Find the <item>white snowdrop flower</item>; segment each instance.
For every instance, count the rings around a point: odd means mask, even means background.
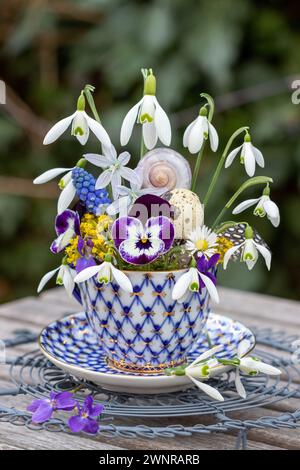
[[[259,252],[265,260],[266,265],[269,271],[270,270],[271,264],[271,254],[269,250],[265,247],[261,245],[254,241],[253,236],[253,230],[249,225],[245,230],[245,240],[241,243],[232,247],[227,250],[224,256],[224,260],[223,265],[224,269],[226,269],[228,262],[235,252],[242,248],[241,253],[241,261],[245,262],[250,271],[255,265],[257,261]]]
[[[129,293],[133,293],[133,288],[131,282],[127,276],[120,270],[115,267],[110,261],[104,261],[99,265],[93,266],[86,268],[79,273],[77,275],[74,280],[77,284],[78,283],[84,282],[89,279],[96,275],[97,275],[97,282],[107,284],[115,280],[118,285],[125,291]]]
[[[250,347],[249,340],[243,340],[239,344],[237,352],[238,364],[236,367],[235,383],[237,391],[240,396],[245,399],[247,395],[244,387],[242,383],[240,374],[240,370],[250,375],[254,375],[260,372],[269,375],[280,375],[281,373],[280,369],[263,362],[256,358],[248,356],[244,356]]]
[[[264,164],[265,165],[263,156],[260,150],[258,149],[252,144],[250,134],[246,133],[243,144],[230,152],[227,157],[225,163],[225,168],[227,168],[231,165],[233,161],[240,151],[240,157],[241,163],[245,165],[245,169],[248,176],[253,177],[255,173],[256,162],[260,167],[264,168]]]
[[[55,269],[50,271],[43,276],[41,280],[37,289],[37,292],[40,293],[44,287],[53,276],[57,273],[56,283],[64,286],[69,296],[72,297],[73,292],[75,284],[74,280],[76,273],[76,271],[66,264],[62,264],[62,265]]]
[[[235,207],[235,209],[231,212],[234,214],[238,214],[252,206],[256,205],[254,211],[254,215],[261,217],[267,216],[270,221],[274,227],[278,227],[280,222],[280,214],[278,206],[271,200],[269,195],[270,191],[269,187],[267,186],[264,191],[262,195],[258,198],[245,200]]]
[[[219,139],[217,132],[215,128],[209,121],[207,117],[207,110],[205,106],[200,109],[199,115],[193,122],[189,124],[184,133],[183,140],[183,146],[188,148],[190,153],[194,154],[199,152],[203,144],[203,142],[209,138],[211,148],[214,152],[218,149]]]
[[[77,110],[71,115],[59,121],[49,130],[44,139],[43,144],[46,145],[50,144],[57,140],[68,128],[72,122],[71,135],[75,136],[82,145],[85,145],[88,139],[90,131],[90,129],[103,145],[110,147],[111,143],[109,136],[103,126],[97,121],[89,116],[85,111],[85,99],[83,94],[81,94],[77,103]]]
[[[146,148],[150,150],[154,148],[158,140],[159,139],[164,145],[169,146],[171,142],[171,127],[169,119],[166,113],[160,105],[156,97],[156,80],[150,68],[150,74],[145,78],[144,96],[138,103],[131,108],[125,117],[122,124],[120,136],[120,141],[122,146],[127,144],[131,136],[135,122],[136,123],[142,124],[142,128],[143,140]]]

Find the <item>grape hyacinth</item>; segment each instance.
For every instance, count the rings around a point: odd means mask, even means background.
[[[85,169],[79,167],[75,167],[72,171],[72,180],[74,185],[76,189],[76,193],[79,198],[86,208],[88,212],[97,215],[99,215],[103,213],[105,209],[111,202],[106,189],[95,190],[95,179],[92,174],[88,173]]]

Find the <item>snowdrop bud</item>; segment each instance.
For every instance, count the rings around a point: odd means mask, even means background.
[[[76,167],[85,168],[87,163],[87,160],[84,158],[82,158],[78,160],[76,164]]]
[[[208,111],[207,113],[207,108],[208,107],[204,106],[200,108],[199,113],[200,116],[207,117]]]
[[[263,195],[266,196],[270,196],[270,188],[269,184],[267,184],[263,191]]]
[[[85,98],[83,93],[81,93],[78,99],[77,104],[77,110],[80,111],[84,111],[85,109]]]
[[[247,225],[246,229],[245,230],[245,239],[253,239],[254,234],[253,230],[251,226]]]
[[[150,70],[150,73],[145,80],[144,89],[144,95],[155,95],[156,93],[156,79],[152,72],[151,68]]]
[[[249,133],[247,132],[244,137],[244,142],[251,142],[251,137]]]

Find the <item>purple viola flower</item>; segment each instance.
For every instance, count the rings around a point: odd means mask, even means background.
[[[208,258],[208,260],[204,254],[200,257],[196,256],[195,258],[197,263],[197,269],[199,273],[203,274],[208,277],[212,281],[215,286],[217,282],[217,281],[216,277],[214,273],[216,271],[212,268],[215,268],[219,260],[220,256],[221,255],[217,253]],[[200,292],[202,288],[206,287],[200,275],[199,276],[199,281],[200,289],[199,288]]]
[[[112,227],[112,235],[116,247],[119,251],[121,257],[127,262],[131,264],[138,265],[147,264],[153,261],[166,252],[171,248],[174,238],[174,225],[167,217],[163,216],[149,218],[144,226],[139,219],[131,217],[122,217],[116,220]]]
[[[56,216],[55,225],[55,229],[58,236],[53,242],[50,248],[51,251],[56,254],[60,252],[69,245],[70,241],[77,235],[80,235],[80,219],[78,213],[69,209]]]
[[[79,258],[76,263],[76,272],[78,273],[89,267],[97,265],[93,257],[81,257],[83,258]]]
[[[74,398],[72,392],[58,392],[50,391],[50,399],[41,399],[33,400],[29,406],[28,404],[27,410],[33,413],[32,418],[32,423],[42,423],[47,421],[51,418],[54,411],[59,410],[69,411],[73,410],[77,406],[77,402]]]
[[[94,399],[90,394],[85,400],[83,406],[78,405],[78,414],[69,418],[68,423],[70,428],[72,432],[76,433],[82,431],[92,434],[96,434],[99,428],[99,424],[96,418],[101,414],[105,407],[101,404],[94,405]]]

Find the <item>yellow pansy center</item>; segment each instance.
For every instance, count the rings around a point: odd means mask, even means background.
[[[197,250],[204,251],[208,248],[208,242],[204,239],[200,239],[195,242],[195,246]]]

